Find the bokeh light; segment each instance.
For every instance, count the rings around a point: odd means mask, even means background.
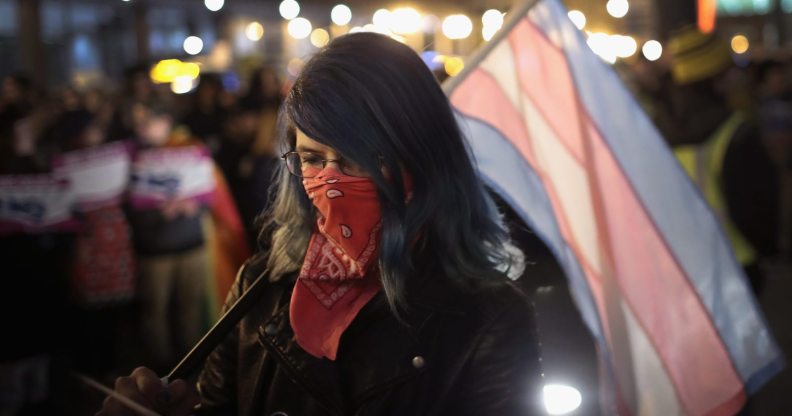
[[[219,11],[224,5],[224,0],[205,0],[204,3],[207,9],[213,12]]]
[[[472,21],[466,16],[462,14],[448,15],[443,21],[442,26],[442,31],[444,35],[450,39],[466,39],[471,33],[473,28]]]
[[[283,0],[279,6],[279,13],[284,19],[291,20],[295,18],[299,15],[300,9],[299,4],[294,0]]]
[[[662,55],[663,49],[661,43],[655,40],[650,40],[645,42],[642,48],[642,52],[645,58],[650,61],[655,61],[659,59]]]
[[[248,39],[255,42],[260,40],[263,36],[264,32],[264,28],[261,23],[257,22],[251,22],[246,26],[245,30],[245,34]]]
[[[504,20],[503,15],[499,10],[494,9],[490,9],[483,13],[482,18],[482,22],[484,26],[494,26],[500,28],[502,25]]]
[[[587,43],[594,53],[607,62],[613,64],[617,60],[616,46],[609,35],[604,33],[591,33],[587,39]]]
[[[585,15],[581,11],[577,10],[570,10],[568,13],[568,17],[579,30],[582,30],[586,26],[587,20]]]
[[[444,60],[444,68],[447,74],[453,77],[459,74],[464,68],[464,63],[462,59],[458,57],[449,57]]]
[[[389,29],[391,25],[391,12],[386,9],[378,9],[373,15],[372,21],[374,25],[383,28]]]
[[[637,49],[637,43],[634,38],[629,36],[619,35],[611,35],[611,41],[614,45],[615,52],[617,57],[623,58],[627,58],[632,56],[636,53]]]
[[[616,18],[620,18],[625,17],[629,10],[629,4],[627,0],[609,0],[606,5],[607,12],[612,16]]]
[[[288,33],[295,39],[304,39],[310,35],[312,30],[312,26],[310,22],[306,18],[299,17],[290,21],[287,28]]]
[[[333,23],[340,26],[347,25],[351,21],[352,15],[351,9],[347,6],[343,4],[337,4],[331,11],[331,19]]]
[[[291,76],[295,77],[299,76],[300,73],[304,65],[304,61],[299,58],[292,58],[287,64],[287,71]]]
[[[392,32],[405,35],[414,33],[421,29],[422,23],[422,19],[420,13],[414,9],[409,7],[402,8],[399,8],[390,13],[390,23],[389,27]]]
[[[202,39],[196,36],[189,36],[184,40],[183,44],[183,48],[185,52],[191,55],[196,55],[200,53],[203,49],[204,45]]]
[[[160,61],[152,67],[149,74],[152,81],[159,84],[174,82],[177,78],[182,78],[186,77],[192,79],[197,79],[200,74],[200,67],[195,63],[186,63],[176,59],[169,59]]]
[[[323,47],[329,43],[330,37],[329,33],[325,29],[317,28],[311,33],[310,38],[311,44],[316,47],[319,48]]]
[[[543,387],[543,399],[547,413],[551,415],[564,415],[572,412],[579,408],[582,403],[582,395],[578,390],[570,386],[559,384],[548,384]]]
[[[195,79],[188,76],[179,76],[174,79],[170,86],[172,92],[176,94],[184,94],[190,92],[194,88],[196,84]]]
[[[482,27],[482,38],[486,41],[488,41],[492,39],[492,37],[501,29],[498,27],[489,26],[486,26]]]
[[[731,42],[731,47],[734,52],[738,54],[742,54],[748,51],[750,47],[750,43],[747,37],[743,34],[737,34],[732,37]]]

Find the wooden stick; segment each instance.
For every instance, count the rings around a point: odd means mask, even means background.
[[[521,21],[525,18],[528,12],[534,5],[538,3],[538,0],[525,0],[508,11],[506,21],[490,41],[474,52],[465,62],[464,68],[458,75],[449,78],[443,83],[442,88],[449,97],[456,87],[471,73],[475,70],[478,66],[503,39],[508,36],[509,32]]]
[[[163,416],[158,413],[140,404],[129,398],[118,393],[95,380],[79,373],[73,372],[72,375],[84,383],[117,400],[121,403],[143,416]]]
[[[186,378],[193,374],[204,362],[211,353],[226,337],[236,325],[254,305],[267,285],[268,279],[263,272],[254,282],[237,300],[217,322],[172,370],[168,375],[162,378],[163,384],[168,385],[170,381]]]

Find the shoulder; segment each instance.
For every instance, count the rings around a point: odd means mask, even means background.
[[[263,293],[280,293],[291,287],[292,280],[290,276],[285,276],[279,280],[274,280],[267,276],[267,253],[257,253],[248,258],[239,269],[226,301],[227,304],[234,301],[244,293],[260,278],[264,279],[262,282],[263,286],[259,285]]]
[[[464,287],[451,283],[446,278],[433,279],[422,286],[420,292],[415,295],[415,303],[417,307],[462,316],[470,324],[474,324],[479,327],[491,325],[498,321],[519,321],[533,325],[533,307],[529,297],[519,289],[517,285],[505,278],[501,281]]]

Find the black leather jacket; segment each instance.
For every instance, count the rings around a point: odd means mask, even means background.
[[[289,301],[294,278],[271,283],[258,303],[208,360],[198,382],[201,401],[198,413],[209,415],[288,416],[355,415],[540,415],[541,379],[539,352],[531,304],[518,290],[507,284],[470,293],[455,288],[434,276],[423,276],[419,289],[410,295],[413,306],[400,323],[391,312],[382,292],[364,307],[342,337],[336,361],[313,358],[296,344],[289,322]],[[251,260],[242,269],[225,305],[232,303],[255,279],[262,270],[262,260]]]

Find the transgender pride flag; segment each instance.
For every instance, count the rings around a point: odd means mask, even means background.
[[[745,402],[747,394],[756,390],[783,366],[783,360],[713,213],[680,168],[662,138],[611,69],[590,51],[582,34],[572,25],[558,0],[544,0],[537,3],[529,1],[511,14],[502,31],[473,59],[466,70],[445,86],[478,163],[483,180],[503,197],[549,246],[565,269],[575,301],[599,345],[616,409],[621,414],[672,415],[733,415]]]

